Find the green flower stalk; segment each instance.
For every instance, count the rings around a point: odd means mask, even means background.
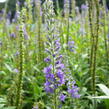
[[[3,20],[4,28],[4,32],[7,32],[6,24],[6,20],[7,10],[9,0],[7,0],[5,4],[5,7],[3,16]]]
[[[3,63],[2,65],[3,61],[3,45],[1,40],[0,42],[0,71],[2,71]]]
[[[23,81],[24,67],[24,32],[23,34],[24,23],[25,9],[23,8],[21,13],[20,22],[20,31],[19,32],[20,36],[19,41],[20,39],[19,45],[20,43],[20,49],[19,47],[20,52],[19,63],[20,64],[19,67],[19,71],[18,84],[17,90],[16,103],[16,109],[21,109],[22,105],[21,107],[22,95],[22,89]]]
[[[38,60],[37,58],[38,63],[42,61],[44,58],[42,51],[44,47],[43,41],[42,38],[43,40],[41,32],[42,22],[42,15],[41,2],[40,0],[35,0],[36,11],[37,19],[36,18],[37,22],[35,23],[39,24],[37,26],[38,37],[37,35],[38,45]]]
[[[32,11],[33,7],[32,9],[33,5],[31,4],[33,4],[32,0],[25,0],[27,1],[24,3],[28,3],[24,5],[27,5],[28,11],[28,22],[30,25],[33,21],[33,18],[32,13],[33,15]]]
[[[92,90],[94,97],[96,94],[96,67],[97,61],[96,63],[97,59],[96,60],[97,57],[98,43],[99,27],[99,1],[98,0],[92,1],[94,0],[89,0],[89,16],[90,26],[91,40],[91,48],[90,63],[90,69],[92,80]],[[93,7],[91,6],[95,6],[96,11],[94,13]],[[96,103],[94,99],[94,108],[96,108]],[[96,15],[95,16],[95,17],[92,16]]]
[[[69,37],[69,26],[70,28],[69,20],[70,8],[70,1],[68,0],[64,0],[64,14],[67,27],[67,34],[66,41],[66,45],[68,45]]]
[[[43,6],[44,16],[45,20],[44,18],[46,26],[46,31],[48,32],[47,36],[51,37],[49,38],[55,37],[57,36],[54,36],[54,35],[57,30],[56,26],[57,28],[56,23],[56,19],[54,19],[55,17],[54,9],[53,5],[53,1],[51,0],[46,0]],[[54,104],[53,109],[58,109],[57,96],[57,91],[56,89],[54,93],[53,100]],[[54,69],[55,71],[54,65],[55,67],[55,62],[53,57],[53,74],[55,73]],[[53,47],[53,54],[54,52],[54,45]]]
[[[3,51],[2,46],[2,42],[0,40],[0,71],[2,71],[3,67],[3,63],[2,65],[3,61],[3,52],[2,54]],[[2,88],[1,87],[2,87],[1,83],[3,82],[0,82],[0,83],[0,93]],[[1,81],[2,77],[0,77],[0,79]]]
[[[95,83],[96,69],[96,59],[97,55],[98,43],[99,27],[99,1],[97,0],[95,0],[96,12],[96,24],[95,22],[96,28],[95,36],[95,40],[94,43],[95,41],[94,48],[94,55],[93,59],[94,57],[93,70],[93,92],[95,96],[95,89],[96,91],[95,86],[96,83]]]
[[[93,51],[94,45],[93,42],[94,44],[94,39],[93,26],[93,21],[92,17],[93,19],[92,15],[93,9],[92,11],[93,7],[92,9],[93,4],[92,0],[88,0],[89,6],[89,18],[90,28],[91,40],[90,39],[91,44],[91,48],[90,61],[90,66],[91,78],[92,76],[92,69],[93,55]],[[92,82],[91,80],[91,84],[92,86]]]
[[[76,1],[75,0],[71,0],[71,15],[74,19],[76,13],[75,12]]]
[[[109,59],[108,48],[108,44],[107,39],[108,41],[106,28],[107,24],[106,19],[107,18],[106,13],[106,2],[107,1],[103,0],[103,17],[104,29],[103,27],[104,35],[105,46],[106,58],[106,64],[108,64],[109,60],[108,57]],[[107,66],[108,66],[109,65],[107,65]]]

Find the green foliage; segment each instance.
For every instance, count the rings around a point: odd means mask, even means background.
[[[15,107],[13,106],[7,106],[7,102],[6,98],[2,97],[0,97],[0,109],[15,109]]]
[[[109,107],[109,88],[108,88],[103,84],[98,84],[99,87],[105,95],[106,96],[101,96],[93,97],[91,98],[98,99],[104,100],[106,107],[106,109],[108,109]]]
[[[58,34],[60,38],[62,50],[60,52],[63,56],[63,62],[69,70],[65,69],[67,75],[70,71],[70,77],[75,80],[79,88],[79,92],[81,96],[80,99],[72,99],[68,96],[65,101],[61,103],[63,107],[62,109],[94,109],[93,100],[94,99],[88,96],[92,96],[93,91],[91,88],[91,83],[92,77],[90,73],[90,54],[92,41],[91,43],[91,37],[89,21],[89,12],[87,9],[86,11],[82,10],[81,13],[73,11],[75,12],[69,16],[65,17],[60,14],[54,17],[56,24],[49,27],[49,31],[46,31],[46,27],[45,22],[46,20],[43,14],[48,15],[47,11],[40,15],[40,5],[36,3],[36,6],[34,10],[34,14],[32,16],[32,6],[30,3],[31,0],[27,0],[28,5],[24,7],[25,12],[23,17],[22,14],[16,22],[9,24],[5,18],[0,22],[0,41],[2,41],[2,47],[0,44],[0,109],[15,109],[16,101],[18,101],[18,105],[22,105],[21,109],[32,109],[32,107],[39,106],[39,109],[49,109],[52,105],[51,101],[53,101],[51,96],[45,92],[44,87],[45,78],[44,76],[43,69],[46,65],[43,60],[46,57],[45,50],[46,35],[51,35],[54,28],[57,30],[56,36]],[[99,37],[98,50],[96,56],[97,56],[95,82],[96,89],[95,92],[96,96],[95,97],[98,105],[98,109],[100,107],[109,109],[109,102],[108,98],[109,94],[109,89],[106,87],[109,87],[109,71],[108,64],[106,56],[105,41],[107,42],[107,39],[103,39],[105,35],[107,36],[109,27],[108,19],[109,17],[108,13],[103,19],[104,14],[99,18],[100,20],[99,27],[100,25],[99,33]],[[15,0],[11,0],[8,5],[9,10],[15,11]],[[67,44],[68,41],[74,41],[74,48],[73,46],[74,51],[72,52],[66,48],[69,46]],[[96,17],[92,16],[93,17],[94,33],[96,29],[95,21]],[[77,4],[79,5],[85,1],[82,0],[77,0]],[[22,45],[22,36],[23,38],[23,42],[24,46],[20,48],[20,54],[19,51],[19,45]],[[22,20],[23,26],[19,32],[18,26],[21,25]],[[17,12],[20,13],[20,8],[19,5],[16,9]],[[11,33],[15,33],[15,37],[11,37]],[[100,5],[100,9],[102,10],[104,6]],[[104,93],[107,96],[100,96]],[[23,65],[23,70],[21,69],[19,71],[19,67],[22,68]],[[67,91],[66,87],[63,87],[64,90]],[[96,15],[95,9],[93,14]],[[104,36],[104,31],[104,29],[106,33]],[[49,8],[48,11],[52,11]],[[22,57],[25,59],[22,61]],[[51,19],[51,16],[48,18]],[[44,7],[44,3],[42,7]],[[33,18],[35,19],[33,22]],[[19,61],[21,62],[19,65]],[[105,25],[104,23],[105,20]]]

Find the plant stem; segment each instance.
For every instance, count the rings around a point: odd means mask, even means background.
[[[104,36],[105,46],[106,58],[106,65],[108,62],[108,56],[109,58],[108,53],[108,45],[107,40],[106,27],[107,26],[106,23],[106,9],[105,11],[106,7],[106,2],[107,1],[103,0],[103,7],[104,19],[103,17],[104,29],[103,27],[104,31]]]
[[[91,55],[90,59],[91,57],[90,66],[90,70],[92,77],[92,89],[94,97],[96,94],[96,65],[97,63],[96,62],[97,58],[96,60],[97,56],[98,42],[99,28],[99,1],[97,0],[94,1],[92,0],[90,1],[89,2],[89,14],[90,26],[92,39],[91,40],[92,45],[90,46],[92,46],[91,49]],[[93,14],[92,7],[93,5],[91,4],[95,4],[96,9],[95,7],[96,11],[96,20],[94,25],[93,26],[92,19],[93,21],[92,14]],[[96,102],[94,99],[94,108],[96,109]],[[94,32],[93,27],[95,27],[95,31]]]
[[[18,80],[18,86],[17,91],[16,104],[16,109],[21,109],[21,105],[22,91],[23,80],[24,66],[24,36],[23,32],[24,24],[24,18],[23,18],[25,14],[24,15],[24,11],[22,8],[22,15],[21,19],[20,32],[19,30],[20,34],[20,61],[19,65],[20,63],[19,68],[20,72]]]

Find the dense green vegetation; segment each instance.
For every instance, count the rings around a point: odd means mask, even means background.
[[[42,5],[40,0],[34,0],[33,2],[30,0],[26,0],[25,4],[19,2],[15,3],[15,0],[12,0],[3,5],[5,6],[4,11],[0,12],[0,109],[109,109],[109,21],[108,23],[109,15],[109,11],[106,5],[106,1],[104,0],[102,4],[97,0],[87,0],[87,4],[83,4],[82,0],[72,0],[72,5],[66,0],[64,2],[63,6],[61,5],[61,1],[54,4],[51,0],[46,0]],[[60,9],[59,6],[64,7]],[[57,7],[57,10],[54,9]]]

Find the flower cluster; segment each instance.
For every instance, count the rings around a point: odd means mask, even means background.
[[[65,73],[64,72],[66,68],[65,67],[63,63],[62,64],[63,57],[64,56],[60,55],[60,51],[61,47],[59,39],[57,41],[56,37],[50,38],[51,37],[46,38],[48,39],[46,43],[47,49],[46,47],[46,52],[50,55],[48,56],[43,60],[47,63],[48,66],[44,68],[43,72],[44,72],[46,80],[45,85],[44,83],[45,89],[45,90],[48,94],[49,93],[53,94],[56,90],[57,89],[58,89],[62,86],[67,84],[64,83],[67,83],[68,91],[67,91],[71,96],[71,97],[75,98],[79,98],[81,96],[78,93],[78,88],[75,84],[77,83],[71,79],[68,79]],[[59,98],[61,102],[62,100],[62,102],[66,99],[67,95],[63,94],[61,90],[58,94],[59,94]],[[74,46],[74,42],[72,41],[71,40],[68,44],[71,50],[72,50]]]
[[[78,92],[78,88],[74,85],[76,84],[68,84],[68,90],[66,90],[63,91],[63,87],[61,86],[65,86],[69,80],[67,79],[66,72],[65,74],[66,69],[65,65],[63,63],[63,58],[64,56],[59,52],[61,52],[61,48],[60,39],[58,35],[59,33],[57,28],[58,28],[56,24],[56,20],[54,19],[55,15],[54,11],[53,10],[53,4],[52,0],[46,0],[43,7],[46,14],[44,14],[45,20],[45,28],[47,32],[48,30],[47,39],[47,40],[45,44],[45,50],[47,54],[47,56],[44,60],[47,65],[47,67],[45,67],[43,71],[45,75],[45,84],[44,82],[45,91],[48,93],[56,95],[52,97],[54,97],[54,104],[57,108],[56,104],[57,106],[56,100],[57,102],[57,98],[62,102],[64,102],[68,94],[69,96],[69,93],[72,97],[79,98]],[[68,44],[68,49],[71,51],[73,51],[74,47],[74,43],[73,41],[69,41]],[[65,91],[67,92],[65,93],[64,93]]]
[[[45,62],[50,64],[49,66],[44,68],[45,78],[46,76],[46,81],[44,85],[45,85],[45,89],[47,93],[53,93],[56,89],[64,84],[65,84],[65,78],[63,70],[64,70],[64,64],[62,62],[62,55],[59,54],[60,48],[61,48],[60,45],[59,39],[57,40],[54,39],[56,38],[48,38],[48,41],[50,41],[45,44],[48,45],[49,45],[49,49],[46,49],[46,53],[47,52],[51,55],[43,60],[45,61]]]
[[[74,81],[73,82],[69,82],[68,85],[68,93],[74,98],[80,98],[80,95],[78,93],[78,88],[75,84],[77,83]]]

